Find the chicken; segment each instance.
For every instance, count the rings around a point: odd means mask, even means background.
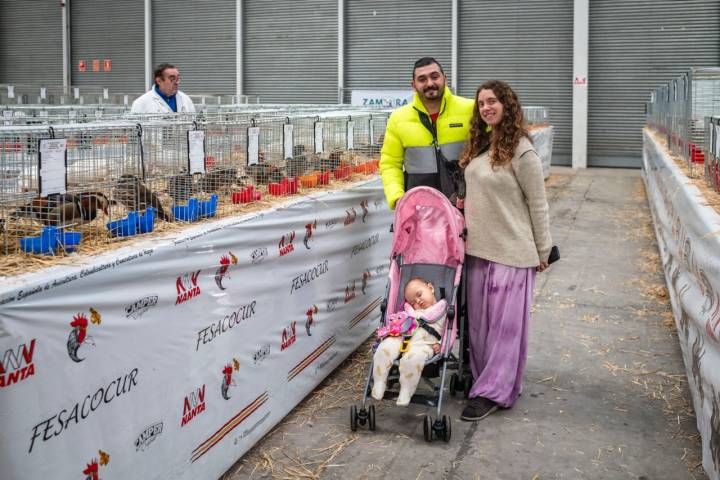
[[[266,184],[270,182],[280,182],[284,176],[281,169],[272,164],[260,163],[245,167],[245,170],[248,176],[251,177],[256,185],[262,184]]]
[[[30,204],[17,208],[14,217],[28,217],[39,221],[48,226],[56,226],[60,227],[68,225],[89,223],[97,217],[99,211],[102,211],[105,215],[109,215],[109,207],[111,203],[103,192],[85,192],[77,194],[55,194],[42,198],[34,198]]]
[[[237,168],[233,167],[220,167],[213,170],[206,172],[202,177],[199,183],[200,190],[204,192],[221,192],[225,193],[230,190],[233,186],[239,182],[237,178]]]
[[[169,178],[168,183],[168,194],[172,197],[173,201],[176,205],[184,203],[197,192],[197,187],[193,181],[193,177],[188,173],[176,175]]]
[[[135,175],[122,175],[116,185],[114,192],[114,198],[120,203],[124,205],[130,210],[144,210],[149,207],[155,208],[158,217],[166,221],[172,221],[171,215],[166,213],[158,196],[153,192]]]

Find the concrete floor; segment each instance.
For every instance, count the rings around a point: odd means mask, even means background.
[[[361,428],[354,435],[349,428],[349,405],[359,402],[368,358],[365,345],[224,475],[223,480],[276,478],[371,479],[377,478],[408,479],[706,479],[699,462],[700,448],[682,360],[667,297],[640,171],[599,169],[576,172],[566,168],[554,168],[547,185],[554,242],[561,247],[562,260],[538,277],[524,392],[514,408],[497,412],[481,422],[470,423],[459,421],[463,400],[447,396],[446,411],[453,419],[451,442],[424,442],[421,423],[427,409],[417,406],[402,409],[387,401],[377,407],[377,432]]]

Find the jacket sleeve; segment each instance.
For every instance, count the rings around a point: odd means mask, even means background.
[[[547,262],[552,245],[549,223],[549,208],[547,202],[541,160],[533,149],[520,155],[517,164],[512,164],[518,182],[523,192],[528,206],[534,239],[540,261]]]
[[[382,148],[379,169],[387,202],[390,208],[394,210],[397,200],[403,196],[404,192],[404,175],[403,170],[404,148],[399,138],[397,131],[397,118],[394,114],[389,117]]]

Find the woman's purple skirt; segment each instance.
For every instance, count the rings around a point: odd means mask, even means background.
[[[503,407],[512,407],[522,390],[522,379],[527,356],[528,327],[533,298],[536,268],[515,268],[468,255],[466,259],[467,300],[470,349],[470,365],[474,380],[470,393],[470,398],[481,397],[491,400]]]

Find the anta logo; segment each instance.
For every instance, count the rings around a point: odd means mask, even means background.
[[[214,279],[216,284],[220,290],[226,290],[222,283],[225,277],[228,276],[229,278],[228,272],[231,265],[237,265],[238,261],[237,257],[231,252],[228,252],[228,255],[223,255],[220,260],[220,265],[215,274]]]
[[[257,264],[262,262],[268,256],[268,252],[267,248],[263,247],[256,249],[252,251],[250,255],[251,261],[253,264]]]
[[[354,279],[351,285],[347,285],[345,289],[345,294],[344,303],[348,303],[349,302],[356,297],[356,283]]]
[[[196,416],[205,411],[206,406],[205,403],[205,385],[204,385],[195,391],[191,392],[185,397],[183,409],[183,414],[181,423],[181,427],[183,427],[195,418]]]
[[[313,235],[313,231],[317,228],[317,220],[314,221],[305,225],[305,233],[303,241],[304,246],[308,249],[310,249],[309,243],[311,240]]]
[[[199,274],[200,276],[200,269],[199,271],[184,274],[184,275],[177,277],[176,281],[177,297],[175,304],[176,306],[200,295],[201,290],[198,284]]]
[[[311,336],[311,327],[313,327],[316,321],[313,317],[318,314],[319,308],[315,305],[314,305],[305,312],[306,317],[305,328],[308,336]]]
[[[361,216],[362,223],[365,223],[367,217],[369,212],[368,206],[368,202],[369,201],[365,200],[361,202],[360,201],[360,206],[363,212],[362,217]]]
[[[83,345],[88,344],[94,347],[95,344],[92,336],[87,333],[90,323],[99,326],[102,320],[100,315],[95,309],[89,308],[90,317],[90,321],[85,313],[77,313],[70,324],[72,328],[67,341],[67,351],[70,358],[75,362],[82,362],[85,358],[79,356],[79,350]]]
[[[134,443],[136,451],[144,451],[148,448],[150,444],[162,434],[163,430],[163,422],[159,422],[146,428],[139,436]]]
[[[229,400],[231,397],[230,392],[230,388],[237,386],[232,377],[234,372],[239,371],[240,365],[239,361],[237,359],[233,358],[231,363],[225,365],[222,371],[223,376],[221,384],[221,395],[225,400]]]
[[[99,458],[94,458],[87,464],[86,468],[82,472],[85,476],[85,480],[99,480],[99,467],[103,467],[107,466],[110,460],[110,456],[106,453],[99,449],[98,454]]]
[[[125,307],[126,318],[132,318],[136,320],[140,318],[145,313],[150,309],[156,306],[158,301],[158,295],[150,295],[152,296],[147,296],[136,301],[132,304]]]
[[[348,210],[346,210],[346,216],[344,222],[344,226],[347,226],[355,222],[357,216],[357,212],[354,207],[350,207],[352,208]]]
[[[296,323],[294,320],[289,326],[283,329],[282,336],[281,351],[282,351],[294,344],[296,340]]]
[[[382,207],[383,203],[382,200],[378,199],[375,199],[373,203],[374,206],[376,210],[378,210]]]
[[[325,223],[326,230],[332,230],[336,225],[337,224],[337,220],[335,219],[331,219]]]
[[[33,357],[36,340],[32,339],[29,344],[23,343],[16,347],[6,350],[0,362],[0,389],[27,379],[35,374],[35,369],[33,361]]]
[[[337,309],[338,302],[339,302],[338,298],[334,298],[330,300],[329,300],[326,305],[327,312],[331,312]]]
[[[281,257],[286,255],[294,251],[293,243],[295,236],[295,230],[290,233],[282,236],[278,244],[279,254]]]
[[[369,280],[371,278],[371,274],[369,270],[365,270],[363,273],[362,278],[362,282],[361,291],[363,295],[365,295]]]

